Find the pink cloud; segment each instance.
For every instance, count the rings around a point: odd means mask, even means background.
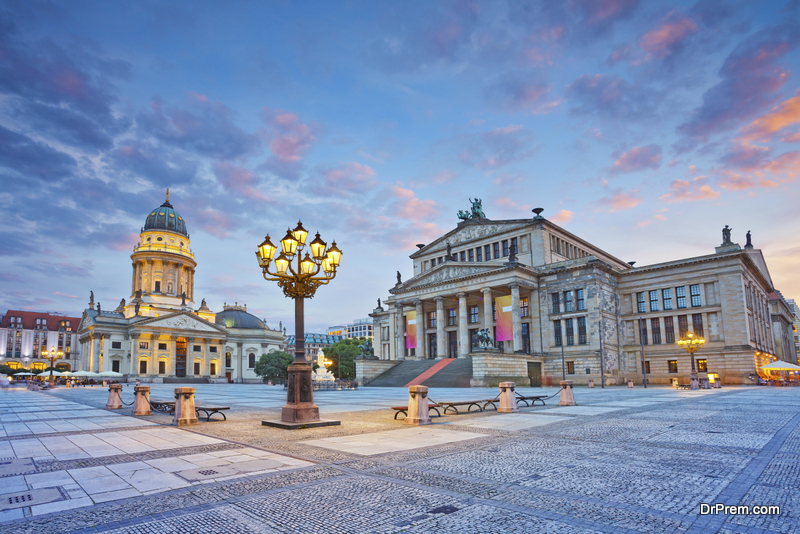
[[[707,181],[705,176],[699,176],[690,181],[677,179],[672,182],[670,186],[670,192],[665,194],[660,197],[663,201],[671,203],[679,202],[709,200],[719,197],[720,193],[713,190],[710,186],[705,183]]]
[[[458,176],[458,174],[449,170],[445,170],[440,172],[433,176],[433,183],[439,185],[447,183]]]
[[[336,166],[323,169],[320,174],[326,191],[337,195],[365,192],[372,189],[376,183],[376,172],[370,167],[356,162],[340,163]]]
[[[633,208],[639,205],[642,200],[638,190],[634,190],[627,192],[621,190],[617,190],[609,197],[604,197],[597,200],[596,203],[604,209],[606,209],[611,213]]]
[[[75,299],[79,298],[78,296],[69,294],[63,293],[57,291],[57,292],[52,293],[56,296],[64,297],[69,298]]]
[[[531,209],[531,205],[526,205],[520,204],[511,199],[507,197],[500,197],[495,200],[494,203],[496,206],[502,210],[505,210],[521,212],[526,212]],[[509,216],[504,216],[505,219]]]
[[[742,129],[742,135],[740,139],[747,142],[754,141],[766,141],[775,134],[783,130],[794,126],[800,122],[800,90],[798,90],[793,97],[772,108],[769,112],[757,118],[749,125]],[[800,138],[800,134],[795,133],[794,137]]]
[[[265,108],[262,113],[263,120],[273,129],[273,135],[270,144],[270,150],[276,158],[284,162],[298,162],[309,152],[316,137],[311,127],[301,122],[297,115],[283,110],[272,110]]]
[[[548,218],[552,221],[558,224],[565,224],[573,220],[574,216],[573,212],[566,210],[562,209],[555,216]]]
[[[697,31],[697,25],[692,19],[670,12],[661,24],[641,37],[638,45],[649,54],[656,57],[661,58],[668,56],[677,48],[681,45],[686,38]]]
[[[635,147],[617,157],[609,172],[614,174],[634,172],[646,169],[656,169],[661,165],[662,151],[661,146],[655,145],[647,145]]]
[[[221,212],[209,207],[196,211],[198,221],[201,227],[204,231],[221,239],[228,237],[234,226],[232,219]]]
[[[128,233],[123,236],[123,238],[111,244],[111,248],[115,250],[121,251],[125,251],[132,250],[135,245],[139,242],[139,236],[134,233]]]
[[[256,188],[259,184],[259,180],[257,176],[250,171],[241,167],[226,162],[216,163],[214,171],[217,178],[226,189],[237,192],[244,196],[261,201],[270,201],[271,199],[260,192]]]
[[[417,198],[413,190],[400,187],[401,186],[391,186],[391,192],[397,199],[392,205],[391,211],[397,216],[405,219],[414,220],[422,220],[431,218],[437,215],[437,208],[436,203],[432,200],[421,200]]]

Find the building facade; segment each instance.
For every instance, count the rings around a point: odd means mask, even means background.
[[[306,333],[304,339],[305,358],[308,363],[312,363],[316,359],[320,350],[324,351],[333,344],[345,338],[345,336],[340,335],[324,334]],[[294,355],[295,345],[295,335],[290,335],[286,337],[287,353]]]
[[[148,215],[140,234],[140,240],[133,250],[130,300],[122,299],[116,309],[106,311],[90,296],[89,306],[82,315],[77,337],[81,348],[80,368],[91,372],[114,371],[144,382],[184,381],[261,382],[254,371],[255,363],[261,355],[280,348],[286,343],[282,331],[270,329],[262,320],[247,312],[247,305],[224,305],[222,311],[215,313],[206,305],[205,298],[195,310],[194,280],[196,264],[185,221],[170,203],[168,191],[166,201]]]
[[[494,378],[530,378],[532,384],[555,382],[565,377],[579,383],[603,380],[614,385],[629,379],[642,383],[646,371],[649,382],[669,384],[674,377],[687,384],[691,367],[690,357],[675,342],[689,331],[706,339],[705,347],[695,356],[698,370],[719,373],[727,383],[751,383],[760,366],[776,359],[768,297],[774,289],[761,250],[732,243],[729,232],[711,254],[636,268],[540,216],[529,219],[493,221],[482,217],[465,219],[455,229],[412,254],[414,277],[391,288],[389,297],[372,314],[375,330],[375,355],[382,360],[392,360],[472,356],[479,366],[491,365],[478,348],[477,331],[488,327],[493,339],[498,339],[498,303],[511,328],[501,334]],[[409,343],[408,332],[413,331],[414,340]]]
[[[337,335],[346,338],[359,338],[363,337],[370,340],[374,340],[373,326],[373,322],[372,318],[364,318],[362,319],[357,319],[352,323],[345,325],[337,325],[328,327],[327,332],[328,335]]]
[[[0,321],[0,364],[15,368],[29,368],[33,370],[42,370],[50,366],[49,360],[45,359],[42,353],[52,348],[64,354],[54,362],[57,369],[68,371],[76,370],[80,355],[80,345],[78,341],[77,330],[81,318],[54,313],[47,313],[13,310],[9,310]]]

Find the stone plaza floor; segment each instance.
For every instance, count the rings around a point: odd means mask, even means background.
[[[260,425],[263,419],[277,419],[286,395],[282,387],[259,385],[195,385],[201,403],[229,406],[228,418],[180,428],[169,426],[172,415],[132,417],[130,408],[106,411],[107,389],[100,387],[70,388],[33,392],[18,387],[0,391],[0,533],[112,532],[117,533],[363,533],[483,533],[696,532],[711,533],[800,532],[800,388],[729,387],[719,390],[683,391],[659,387],[575,389],[576,406],[559,407],[557,395],[543,406],[523,407],[517,414],[479,413],[434,417],[432,426],[415,427],[394,419],[390,406],[407,404],[408,394],[404,388],[362,388],[352,391],[314,392],[323,418],[340,420],[342,425],[290,431]],[[702,504],[780,506],[780,514],[724,513],[701,515]],[[495,397],[498,389],[431,389],[431,399],[449,401]],[[151,399],[170,399],[175,385],[152,385]],[[518,388],[522,394],[557,394],[557,388]],[[125,404],[133,401],[133,388],[126,385],[121,396]]]

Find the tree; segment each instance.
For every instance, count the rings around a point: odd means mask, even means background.
[[[355,378],[354,358],[360,353],[359,345],[363,344],[366,340],[363,336],[362,338],[349,338],[340,340],[324,350],[326,358],[333,362],[329,369],[338,379],[351,379]]]
[[[283,351],[273,351],[267,354],[263,354],[256,363],[254,371],[265,382],[269,380],[286,379],[288,375],[288,367],[294,360],[293,356]]]

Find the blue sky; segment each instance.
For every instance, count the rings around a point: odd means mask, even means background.
[[[726,223],[743,246],[747,229],[765,254],[776,287],[788,298],[800,298],[797,226],[800,120],[799,64],[800,2],[573,0],[562,2],[4,2],[0,9],[0,285],[3,308],[81,312],[92,289],[106,310],[130,295],[130,253],[146,216],[171,189],[171,202],[186,219],[198,265],[195,290],[215,311],[236,300],[270,324],[291,324],[293,308],[274,283],[263,281],[252,252],[266,233],[278,238],[299,220],[345,252],[338,277],[306,305],[308,331],[365,317],[394,284],[396,269],[409,278],[414,243],[426,243],[456,226],[456,211],[470,207],[468,197],[480,197],[489,219],[529,218],[533,207],[545,208],[543,215],[616,256],[641,265],[714,252]]]

